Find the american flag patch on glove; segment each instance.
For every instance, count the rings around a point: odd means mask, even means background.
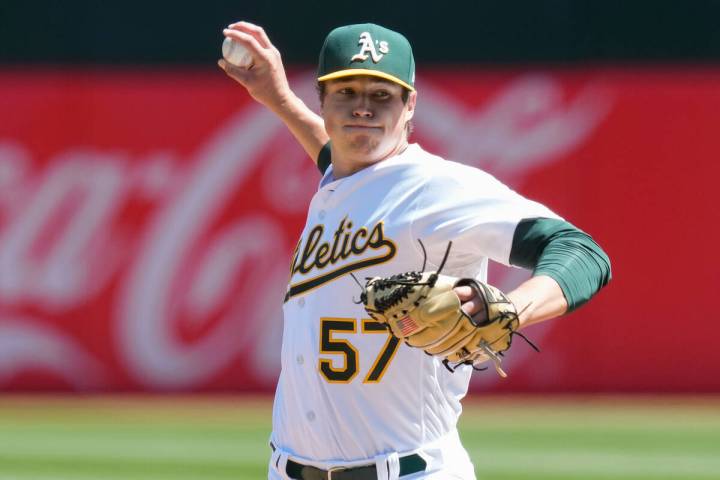
[[[409,316],[405,316],[404,318],[400,319],[397,323],[403,336],[407,336],[411,335],[416,332],[419,328],[418,324]]]

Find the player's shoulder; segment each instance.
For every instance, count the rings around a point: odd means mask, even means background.
[[[419,177],[423,183],[438,187],[459,187],[480,188],[498,183],[495,177],[479,168],[444,158],[440,156],[426,151],[419,144],[411,144],[408,148],[405,161],[407,168],[407,173]]]

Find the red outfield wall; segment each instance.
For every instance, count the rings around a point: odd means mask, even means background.
[[[278,372],[281,329],[280,307],[292,249],[303,225],[305,209],[320,175],[280,124],[219,71],[34,71],[0,72],[0,390],[181,390],[186,391],[271,390]],[[718,315],[720,216],[720,69],[677,70],[487,71],[458,68],[454,71],[419,71],[419,100],[414,139],[430,150],[489,171],[530,197],[541,201],[594,236],[612,257],[614,280],[591,304],[563,319],[528,329],[544,351],[537,355],[519,341],[508,358],[509,379],[500,381],[490,372],[475,375],[475,389],[499,391],[647,391],[720,392],[720,319]],[[521,271],[494,267],[491,280],[507,289],[522,278]],[[312,74],[298,71],[291,81],[305,98],[313,99]]]

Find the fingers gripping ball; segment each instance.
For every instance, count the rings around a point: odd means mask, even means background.
[[[392,334],[410,346],[422,349],[429,354],[443,358],[446,365],[469,364],[476,366],[489,360],[493,362],[498,373],[502,376],[507,376],[501,367],[501,354],[510,348],[513,335],[519,327],[517,309],[499,289],[473,279],[459,279],[434,272],[408,272],[386,278],[372,278],[367,281],[361,298],[366,310],[371,317],[387,325]],[[471,317],[462,310],[460,300],[452,288],[466,284],[472,288],[482,305],[480,312]]]
[[[235,41],[226,36],[222,44],[222,54],[224,59],[235,66],[243,68],[250,68],[253,64],[253,58],[247,48],[239,42]]]

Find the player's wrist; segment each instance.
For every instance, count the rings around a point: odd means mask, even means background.
[[[285,92],[280,92],[265,105],[274,113],[283,119],[293,119],[304,112],[308,108],[305,104],[292,90],[289,89]]]
[[[520,328],[562,315],[567,312],[568,304],[559,285],[553,278],[543,275],[537,275],[524,282],[506,295],[516,307],[519,317]]]

